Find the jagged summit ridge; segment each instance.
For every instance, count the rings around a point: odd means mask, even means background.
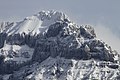
[[[49,20],[50,19],[54,19],[56,21],[64,20],[65,19],[69,19],[67,16],[67,15],[62,12],[52,10],[50,11],[41,11],[37,14],[33,16],[37,16],[39,19],[43,20],[48,19]]]

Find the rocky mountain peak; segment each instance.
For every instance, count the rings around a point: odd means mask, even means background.
[[[101,40],[98,40],[93,27],[89,25],[82,25],[80,26],[73,22],[69,20],[69,19],[64,13],[56,11],[42,11],[30,17],[25,18],[23,21],[10,23],[1,23],[0,28],[0,75],[4,75],[4,76],[0,78],[4,78],[5,74],[9,76],[8,80],[17,80],[15,79],[23,80],[30,79],[41,80],[39,79],[46,80],[78,80],[91,78],[92,74],[98,75],[97,74],[98,71],[101,77],[104,76],[108,76],[108,79],[111,79],[110,75],[114,74],[116,78],[120,76],[115,74],[118,74],[119,70],[115,70],[119,68],[119,59],[120,55],[115,51],[111,49],[111,47]],[[101,76],[101,71],[100,72],[98,68],[103,69],[103,67],[111,74],[103,75]],[[81,72],[84,68],[86,70],[82,72]],[[108,71],[113,70],[113,73]],[[17,73],[20,72],[19,74]]]

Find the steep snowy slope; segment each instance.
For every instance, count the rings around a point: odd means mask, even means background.
[[[68,17],[64,14],[60,12],[50,11],[44,12],[46,11],[43,11],[39,12],[40,13],[33,15],[35,16],[27,17],[22,21],[20,22],[11,23],[12,26],[7,25],[10,27],[4,28],[6,29],[3,28],[4,31],[2,32],[8,33],[10,35],[16,34],[20,33],[20,34],[24,32],[27,34],[29,33],[33,34],[38,33],[36,34],[41,33],[48,29],[49,26],[57,21],[63,20],[64,19]],[[2,24],[5,26],[6,26],[6,25]]]
[[[111,49],[111,47],[103,41],[98,39],[96,35],[93,27],[89,25],[84,25],[80,26],[69,20],[69,19],[64,13],[55,11],[42,11],[30,17],[25,18],[23,21],[17,22],[4,22],[0,23],[0,79],[3,80],[119,80],[120,78],[120,56],[117,52],[117,51]]]

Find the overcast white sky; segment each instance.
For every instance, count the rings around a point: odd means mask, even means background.
[[[23,20],[25,17],[30,16],[37,13],[38,12],[42,10],[54,10],[61,11],[65,13],[69,16],[71,20],[76,22],[76,23],[81,25],[82,24],[90,24],[95,25],[92,27],[95,27],[97,33],[99,38],[111,45],[113,45],[111,46],[119,51],[120,51],[120,0],[0,0],[0,21],[16,21]]]

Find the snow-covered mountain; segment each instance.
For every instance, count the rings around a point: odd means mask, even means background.
[[[23,21],[17,22],[1,22],[0,25],[0,79],[3,80],[94,80],[119,80],[120,78],[120,69],[119,64],[120,60],[120,56],[117,52],[117,51],[111,49],[111,47],[103,41],[97,38],[93,27],[89,25],[82,25],[80,26],[75,23],[68,18],[64,13],[55,11],[42,11],[30,17],[25,18]]]

